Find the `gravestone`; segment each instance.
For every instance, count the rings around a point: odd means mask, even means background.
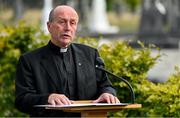
[[[164,37],[165,33],[164,26],[165,26],[164,22],[164,18],[165,12],[163,12],[158,9],[158,5],[156,4],[160,4],[155,2],[157,1],[153,0],[144,0],[142,6],[142,14],[141,19],[139,32],[139,36],[144,38],[147,37]]]
[[[172,0],[170,4],[169,17],[170,30],[169,31],[170,36],[173,37],[180,39],[180,1],[178,0]]]
[[[114,26],[112,26],[110,25],[107,17],[106,8],[106,1],[104,0],[93,0],[92,2],[91,11],[90,15],[88,19],[88,27],[90,31],[90,32],[101,33],[116,33],[118,32],[118,28]]]
[[[169,28],[169,16],[168,12],[172,9],[168,9],[168,7],[164,4],[169,1],[165,0],[143,0],[142,5],[142,11],[140,25],[138,33],[138,40],[140,40],[146,44],[144,45],[154,44],[159,47],[164,48],[178,48],[178,40],[174,38],[170,37]],[[180,21],[176,21],[176,26],[178,22],[180,23]],[[177,28],[173,28],[176,30],[177,32]],[[177,17],[176,19],[178,20]],[[171,7],[173,7],[172,5]]]

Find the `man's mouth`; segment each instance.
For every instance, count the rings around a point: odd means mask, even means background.
[[[62,34],[63,37],[72,37],[70,35],[66,34]]]

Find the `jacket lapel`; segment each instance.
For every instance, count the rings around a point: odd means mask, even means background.
[[[58,90],[58,91],[62,92],[63,89],[60,88],[63,86],[61,86],[58,77],[59,79],[59,73],[53,60],[53,56],[52,51],[51,53],[49,49],[48,48],[45,54],[44,54],[41,61],[42,65],[50,76],[52,81]]]

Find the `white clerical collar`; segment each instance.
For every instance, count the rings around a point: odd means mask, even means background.
[[[67,46],[66,48],[60,48],[60,52],[62,53],[67,52],[67,48],[68,50]]]

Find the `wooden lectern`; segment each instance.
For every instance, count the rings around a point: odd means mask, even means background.
[[[140,108],[143,106],[140,104],[123,104],[125,103],[118,104],[114,104],[100,103],[94,104],[90,102],[92,101],[75,101],[75,104],[71,106],[61,107],[52,106],[48,105],[44,107],[47,109],[59,110],[63,110],[65,112],[74,112],[81,113],[81,117],[98,117],[105,118],[107,117],[107,113],[112,111],[116,111],[126,109],[136,108]]]

